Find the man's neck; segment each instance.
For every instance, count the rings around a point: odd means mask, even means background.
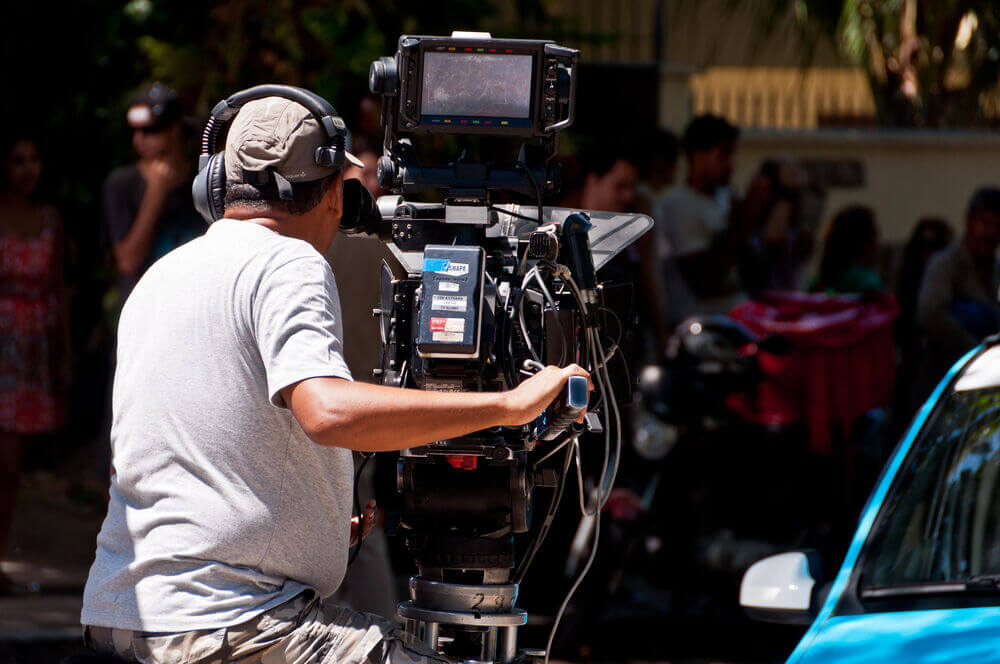
[[[713,184],[699,178],[689,175],[686,181],[687,186],[693,190],[702,194],[708,197],[714,196],[717,187]]]
[[[316,224],[307,219],[307,215],[290,215],[272,212],[265,215],[250,208],[227,208],[225,212],[225,218],[262,226],[280,235],[305,241],[314,247],[319,253],[324,254],[328,248],[328,244]]]

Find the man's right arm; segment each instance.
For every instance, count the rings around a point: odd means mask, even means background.
[[[588,373],[576,364],[564,368],[548,367],[508,392],[451,393],[406,389],[352,382],[337,378],[318,377],[306,379],[281,390],[282,397],[308,436],[318,444],[372,452],[400,450],[440,440],[457,437],[497,426],[516,426],[530,422],[558,397],[568,378],[574,375],[589,377]]]
[[[113,243],[113,255],[119,272],[129,276],[137,276],[149,258],[157,225],[166,199],[172,189],[174,176],[169,165],[165,162],[155,162],[146,175],[146,187],[135,218],[114,220],[115,227],[119,228]],[[120,228],[128,223],[127,230]]]

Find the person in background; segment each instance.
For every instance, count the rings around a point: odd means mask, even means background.
[[[913,401],[913,386],[917,378],[921,352],[921,331],[917,321],[917,304],[919,291],[929,259],[952,242],[953,232],[949,224],[943,219],[935,217],[924,217],[918,221],[903,250],[897,275],[896,294],[900,310],[895,329],[898,363],[894,406],[895,420],[900,426],[908,421],[916,405]]]
[[[797,291],[802,286],[802,272],[814,249],[815,220],[807,212],[808,205],[804,204],[804,198],[811,193],[808,187],[808,175],[800,162],[789,154],[763,161],[754,178],[765,181],[756,187],[765,187],[770,195],[764,209],[759,229],[749,237],[749,252],[741,263],[740,274],[744,289],[752,298],[756,292],[771,290]]]
[[[618,214],[634,211],[637,203],[637,190],[639,182],[639,170],[636,146],[626,139],[590,145],[582,153],[582,187],[577,195],[570,191],[562,206],[585,210],[608,212]],[[619,284],[634,284],[639,258],[638,251],[634,243],[598,269],[598,275],[601,281]],[[634,295],[623,320],[630,320],[639,301],[645,298],[640,295]],[[628,331],[623,331],[622,338],[630,338]],[[578,202],[571,205],[565,201],[574,199]],[[624,348],[631,345],[623,342]]]
[[[42,163],[37,143],[32,138],[18,137],[7,145],[3,153],[3,180],[0,195],[0,556],[4,555],[15,505],[23,454],[30,436],[57,430],[64,424],[70,371],[68,305],[62,271],[64,243],[60,215],[55,207],[38,201],[35,195],[42,173]],[[18,591],[18,586],[0,571],[0,595]]]
[[[832,220],[824,240],[818,275],[807,285],[810,292],[824,292],[830,294],[857,294],[884,290],[884,283],[875,268],[878,250],[878,231],[873,211],[865,206],[853,205],[841,210]]]
[[[918,221],[903,250],[897,275],[896,293],[900,309],[900,315],[898,322],[901,337],[911,338],[919,334],[916,315],[919,290],[929,261],[931,257],[951,244],[954,235],[951,227],[945,219],[937,217],[923,217]]]
[[[668,243],[660,230],[664,221],[657,217],[670,187],[674,184],[679,154],[679,144],[675,135],[669,131],[657,129],[652,134],[648,150],[640,153],[643,157],[640,163],[640,181],[636,191],[636,210],[653,218],[654,228],[640,238],[634,246],[639,253],[638,262],[641,292],[648,322],[645,349],[648,361],[658,361],[666,348],[673,327],[667,319],[668,296],[664,287],[665,275],[676,273],[677,269],[670,252]]]
[[[975,192],[966,211],[964,233],[960,239],[930,259],[919,291],[917,303],[917,321],[923,333],[923,363],[918,384],[921,396],[927,394],[955,361],[979,343],[982,338],[1000,330],[1000,307],[997,302],[998,274],[996,252],[1000,239],[1000,188],[984,187]]]
[[[194,208],[190,189],[192,160],[185,154],[182,109],[178,93],[159,83],[155,83],[134,95],[127,112],[127,122],[132,131],[132,144],[139,158],[136,163],[113,170],[104,181],[101,203],[101,221],[104,234],[111,247],[118,274],[118,303],[123,303],[140,277],[153,262],[178,246],[204,233],[207,225]]]
[[[670,307],[667,318],[675,324],[693,313],[724,313],[746,298],[736,268],[747,252],[750,234],[759,226],[769,195],[767,180],[756,178],[744,198],[735,197],[729,187],[734,164],[733,158],[739,131],[722,117],[706,114],[694,118],[685,130],[682,141],[688,167],[685,181],[667,193],[655,217],[662,222],[663,242],[676,263],[678,278],[664,280]]]
[[[679,144],[676,136],[668,130],[654,129],[642,151],[636,151],[639,161],[639,181],[636,187],[636,210],[655,218],[656,211],[675,181],[679,151]]]
[[[619,213],[633,209],[636,202],[636,195],[639,182],[639,170],[631,149],[627,146],[620,150],[609,146],[602,146],[584,154],[583,175],[583,184],[579,199],[579,208],[587,210],[594,210]]]

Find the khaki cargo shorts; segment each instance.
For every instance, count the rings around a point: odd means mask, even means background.
[[[176,633],[155,633],[90,626],[85,628],[85,639],[89,647],[99,652],[142,664],[369,664],[450,664],[448,659],[431,651],[422,643],[388,620],[342,607],[322,607],[315,593],[306,592],[241,624],[222,628]]]

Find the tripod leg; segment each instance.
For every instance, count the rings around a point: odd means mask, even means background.
[[[439,628],[439,624],[435,622],[424,622],[424,643],[430,648],[436,652],[438,648]]]
[[[494,662],[496,657],[498,634],[496,627],[489,627],[484,637],[483,643],[482,660],[488,662]]]
[[[501,656],[500,661],[504,664],[508,664],[517,658],[517,626],[506,626],[502,628],[501,641]]]

